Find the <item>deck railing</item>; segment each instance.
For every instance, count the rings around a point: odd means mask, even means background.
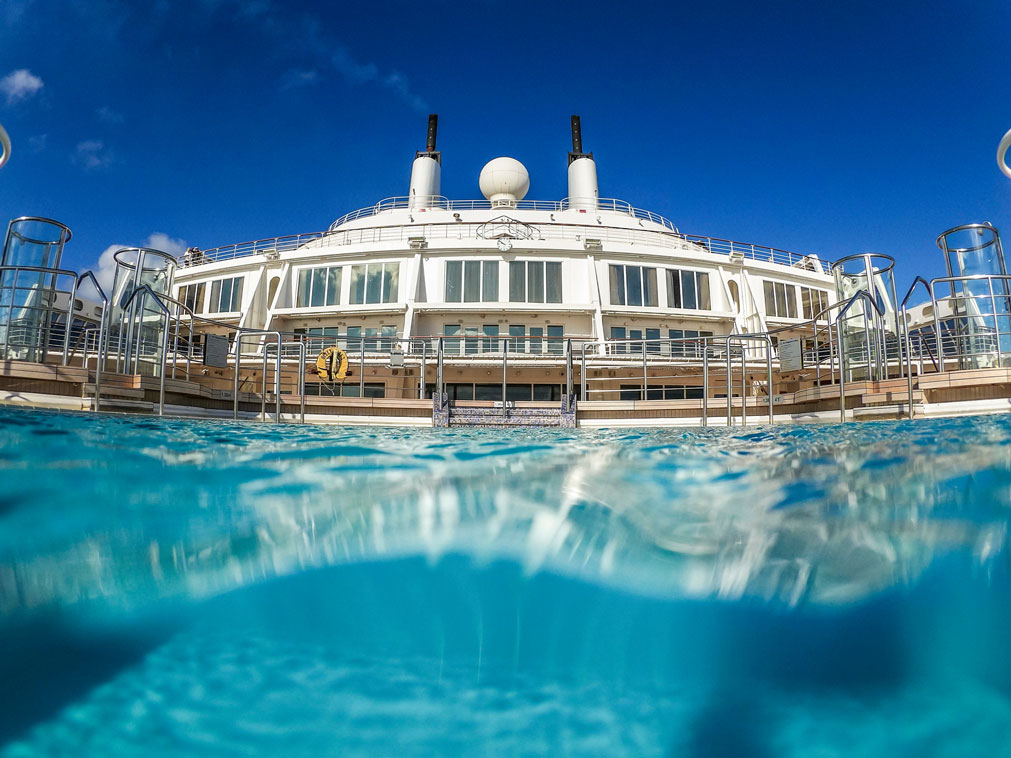
[[[339,226],[327,230],[288,235],[203,250],[190,250],[178,258],[180,269],[252,256],[276,256],[298,250],[308,252],[315,248],[367,245],[400,244],[404,246],[423,241],[426,245],[443,241],[483,240],[482,232],[486,222],[476,223],[453,221],[426,223],[419,220],[412,223],[343,228]],[[670,227],[665,230],[630,228],[552,221],[531,226],[536,232],[526,238],[534,242],[609,243],[618,245],[647,246],[688,253],[707,253],[730,258],[731,262],[756,261],[827,273],[829,268],[816,257],[751,243],[742,243],[700,234],[687,234]],[[639,218],[651,215],[648,211],[633,209]]]

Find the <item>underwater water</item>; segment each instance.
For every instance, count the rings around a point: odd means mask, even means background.
[[[0,756],[83,755],[138,756],[757,756],[1011,756],[1011,556],[1011,416],[838,425],[676,430],[526,430],[352,429],[64,413],[0,407]]]

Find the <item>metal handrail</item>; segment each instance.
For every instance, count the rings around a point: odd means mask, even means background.
[[[167,360],[169,326],[172,316],[170,309],[162,302],[159,295],[149,286],[144,284],[134,289],[121,308],[125,311],[132,304],[139,294],[144,294],[153,297],[157,306],[165,315],[166,319],[162,337],[162,367],[160,373],[159,398],[159,416],[164,416],[164,404],[166,369],[165,364]],[[138,353],[138,362],[140,357]]]
[[[77,276],[71,293],[69,307],[72,313],[75,304],[77,293],[83,281],[90,279],[102,300],[102,314],[99,327],[96,369],[94,407],[95,412],[100,411],[101,375],[104,364],[103,357],[109,312],[109,300],[95,275],[90,269]],[[73,318],[68,318],[65,334],[63,357],[63,365],[66,366],[68,362],[68,352],[70,332],[70,323]],[[87,372],[86,361],[83,369]]]
[[[347,221],[373,216],[383,210],[409,207],[410,198],[387,198],[376,205],[347,214],[324,231],[282,236],[232,244],[203,250],[191,249],[177,259],[181,268],[254,255],[280,253],[324,243],[330,237],[334,245],[404,241],[413,236],[424,236],[430,239],[480,238],[477,230],[483,223],[448,221],[379,225],[340,229]],[[698,246],[713,254],[740,255],[750,259],[795,267],[804,266],[825,274],[825,265],[816,255],[805,255],[759,244],[739,242],[710,236],[683,233],[669,220],[650,211],[633,207],[622,200],[598,200],[598,210],[606,212],[612,210],[662,226],[664,230],[656,230],[600,226],[553,220],[538,225],[539,239],[568,239],[579,240],[589,237],[620,243],[639,242],[667,247]],[[555,211],[568,210],[568,199],[561,201],[519,201],[517,208]],[[472,209],[477,207],[492,208],[488,201],[446,201],[436,209]]]
[[[941,371],[943,351],[939,319],[933,290],[930,282],[918,275],[914,279],[900,305],[903,344],[905,349],[905,370],[907,378],[907,410],[908,418],[912,420],[914,413],[913,402],[912,355],[908,317],[908,303],[918,284],[922,284],[931,300],[935,329],[936,342],[938,354],[935,358],[933,351],[928,350],[936,371]],[[921,340],[921,355],[923,345]]]
[[[836,344],[840,360],[839,369],[840,413],[841,421],[845,422],[846,418],[845,413],[845,374],[846,370],[845,363],[845,354],[842,341],[842,321],[849,311],[858,300],[863,300],[870,304],[879,318],[877,330],[881,331],[880,319],[884,318],[884,311],[866,290],[859,290],[850,298],[837,316],[834,322],[836,329]],[[868,364],[870,360],[870,347],[868,339]]]
[[[2,283],[5,273],[13,272],[13,282],[10,288],[12,294],[8,309],[6,321],[0,319],[7,327],[4,338],[3,355],[7,357],[9,345],[9,334],[10,326],[13,321],[14,304],[15,298],[13,294],[19,290],[46,292],[56,294],[70,294],[76,287],[79,276],[77,272],[67,269],[50,268],[41,266],[8,265],[0,267],[0,283]],[[46,276],[53,276],[53,282],[51,286],[45,287],[40,286],[36,291],[34,287],[18,287],[18,277],[22,272],[35,273],[41,274],[40,280]],[[52,303],[46,303],[43,308],[36,308],[46,312],[47,318],[51,318],[53,313],[66,313],[66,328],[68,332],[73,318],[74,297],[70,296],[68,302],[66,310],[55,308]],[[72,290],[56,290],[56,280],[60,277],[65,277],[74,281]],[[45,342],[42,347],[43,352],[43,363],[45,354],[49,351],[48,336],[49,323],[47,321]],[[30,217],[24,217],[14,221],[29,220],[49,220]],[[62,365],[66,365],[66,350],[64,352]]]

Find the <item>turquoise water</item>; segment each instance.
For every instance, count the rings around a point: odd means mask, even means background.
[[[1007,544],[1011,507],[1011,416],[912,422],[701,430],[505,431],[342,429],[74,414],[0,408],[0,721],[0,756],[73,755],[171,756],[767,756],[1011,756],[1011,564]]]

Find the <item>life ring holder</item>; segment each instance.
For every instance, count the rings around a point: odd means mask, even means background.
[[[997,152],[997,162],[1000,169],[1008,178],[1011,178],[1011,167],[1007,162],[1006,156],[1009,149],[1011,149],[1011,130],[1009,130],[1000,141]]]
[[[331,346],[324,349],[316,358],[315,365],[317,375],[327,384],[342,383],[348,372],[348,357],[346,352],[335,346]]]
[[[11,154],[11,144],[9,136],[1,124],[0,127],[0,167],[7,163]]]

